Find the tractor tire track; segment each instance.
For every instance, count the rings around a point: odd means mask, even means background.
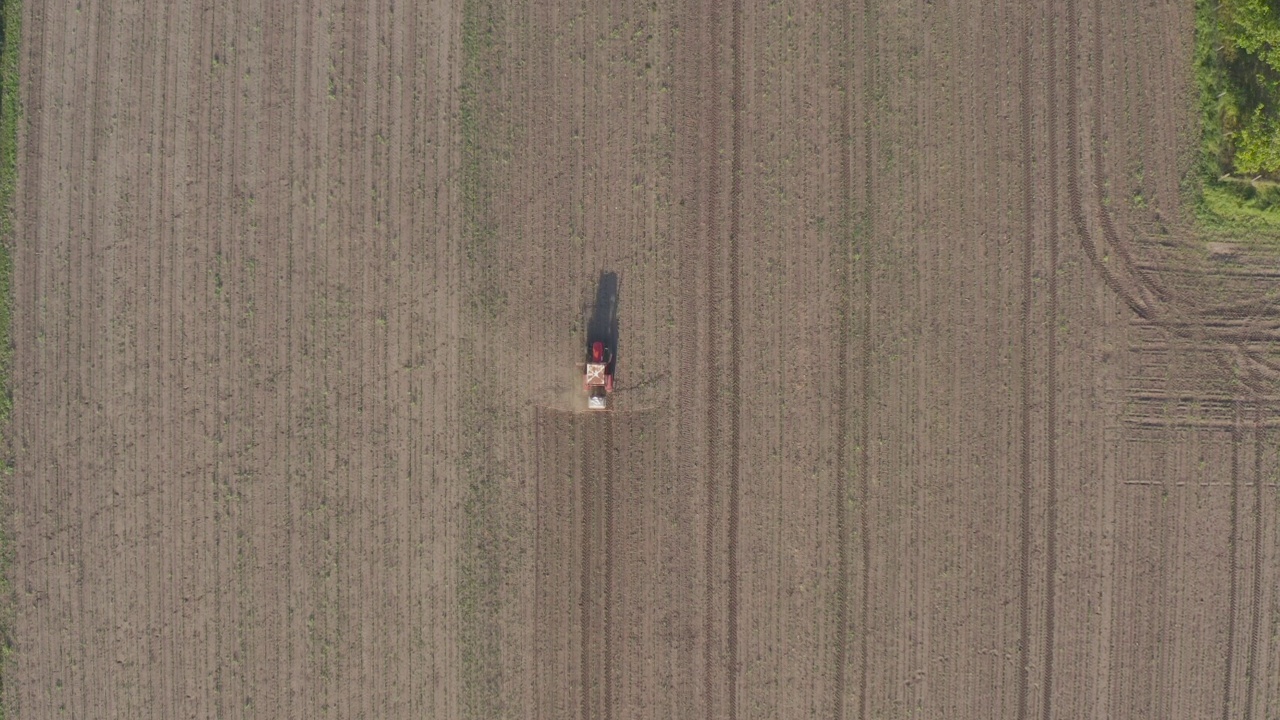
[[[1138,317],[1176,337],[1207,342],[1222,339],[1202,323],[1178,322],[1168,302],[1169,295],[1164,289],[1136,271],[1126,249],[1120,247],[1114,226],[1106,211],[1100,147],[1095,147],[1091,158],[1095,175],[1094,188],[1104,238],[1114,244],[1128,281],[1124,281],[1100,256],[1099,249],[1086,221],[1080,175],[1082,171],[1081,132],[1079,117],[1080,50],[1079,45],[1079,23],[1076,0],[1066,0],[1065,11],[1067,20],[1065,53],[1068,78],[1066,85],[1067,99],[1065,113],[1067,154],[1069,167],[1066,173],[1068,203],[1071,221],[1090,264],[1099,274],[1109,289]],[[1235,564],[1235,547],[1237,531],[1238,457],[1239,419],[1232,425],[1232,500],[1230,593],[1229,642],[1222,715],[1229,718],[1231,673],[1233,660],[1238,580]],[[1101,87],[1101,36],[1095,39],[1094,80]],[[1096,131],[1101,131],[1101,105],[1096,103],[1091,117]],[[1235,343],[1249,357],[1264,366],[1267,362]],[[1099,5],[1094,3],[1095,26],[1101,27]],[[1050,698],[1046,697],[1043,717],[1048,718],[1051,711]],[[1144,289],[1155,300],[1150,304],[1142,297]],[[1046,665],[1046,678],[1051,669]]]
[[[1024,219],[1022,277],[1023,289],[1020,336],[1021,347],[1020,414],[1020,450],[1021,498],[1019,624],[1021,659],[1018,678],[1018,719],[1023,720],[1027,717],[1029,696],[1030,586],[1032,464],[1031,457],[1031,436],[1032,432],[1031,401],[1032,370],[1031,351],[1033,296],[1033,261],[1034,241],[1032,171],[1033,150],[1031,136],[1031,26],[1029,13],[1024,19],[1020,69],[1021,114],[1019,131],[1023,155],[1023,195],[1022,199]]]
[[[1099,272],[1107,286],[1138,316],[1147,320],[1154,320],[1152,311],[1124,286],[1108,265],[1102,262],[1085,218],[1079,175],[1080,171],[1079,148],[1080,144],[1078,120],[1078,74],[1076,64],[1078,60],[1078,27],[1076,11],[1076,0],[1067,0],[1068,27],[1066,37],[1066,65],[1071,76],[1067,84],[1066,123],[1068,128],[1067,139],[1067,152],[1071,169],[1067,174],[1067,187],[1069,207],[1072,221],[1081,239],[1082,246],[1093,267]]]
[[[1045,391],[1046,399],[1046,521],[1045,617],[1041,720],[1051,720],[1054,659],[1057,542],[1057,461],[1056,358],[1058,349],[1056,336],[1057,324],[1058,216],[1057,94],[1053,73],[1057,59],[1056,37],[1052,13],[1047,13],[1048,37],[1047,127],[1049,199],[1048,204],[1048,246],[1049,254],[1047,278],[1047,350]]]
[[[592,645],[591,610],[592,590],[591,545],[593,506],[593,481],[590,457],[591,447],[589,442],[591,418],[587,418],[586,428],[580,426],[577,435],[580,450],[579,479],[582,497],[580,553],[580,652],[581,720],[591,720],[592,679],[591,675]]]
[[[838,129],[841,149],[840,164],[840,195],[842,206],[841,238],[842,248],[839,256],[843,264],[839,274],[839,315],[841,319],[838,339],[836,397],[836,508],[837,558],[838,562],[835,673],[831,717],[835,720],[843,720],[847,677],[849,607],[850,599],[849,545],[848,460],[849,427],[850,347],[852,332],[850,314],[852,307],[854,216],[852,209],[852,146],[843,146],[851,131],[850,103],[852,80],[852,62],[849,55],[844,55],[844,78]],[[852,3],[844,2],[842,47],[846,53],[852,46]]]
[[[614,717],[613,708],[613,687],[614,683],[613,666],[613,638],[612,625],[613,603],[612,595],[614,578],[614,509],[613,511],[615,453],[613,416],[610,412],[604,416],[603,446],[601,450],[605,459],[605,467],[603,475],[604,547],[603,631],[604,635],[604,656],[601,664],[603,675],[602,683],[604,696],[603,705],[603,720],[610,720]]]
[[[864,170],[863,186],[864,218],[858,259],[861,265],[861,323],[859,448],[858,468],[859,526],[862,586],[859,601],[859,720],[867,720],[869,705],[868,697],[871,546],[869,500],[869,468],[871,368],[871,287],[872,275],[871,268],[874,230],[873,141],[874,94],[876,79],[875,18],[872,0],[864,0],[862,8],[864,60],[865,64],[862,91],[863,154]]]
[[[1222,720],[1230,720],[1231,698],[1233,685],[1234,659],[1236,640],[1236,618],[1238,602],[1238,565],[1237,560],[1239,501],[1239,466],[1241,423],[1240,404],[1238,400],[1235,404],[1233,423],[1231,429],[1231,458],[1230,513],[1228,549],[1229,566],[1228,615],[1228,627],[1222,710]]]
[[[701,501],[705,515],[701,529],[704,546],[700,560],[703,583],[701,638],[702,646],[702,710],[707,720],[714,719],[713,694],[714,527],[716,418],[713,410],[718,390],[714,356],[715,322],[703,297],[713,289],[715,214],[714,160],[717,156],[714,104],[697,101],[713,93],[715,67],[708,53],[707,23],[701,4],[686,8],[680,43],[675,53],[677,64],[689,69],[688,76],[678,75],[679,89],[688,100],[679,105],[678,130],[681,155],[688,160],[678,165],[684,173],[680,181],[683,209],[682,232],[687,241],[679,245],[680,289],[678,340],[682,350],[679,355],[679,398],[703,398],[708,410],[702,411],[694,402],[678,404],[677,437],[682,439],[677,458],[677,472],[691,490],[687,503],[695,509],[699,504],[694,495],[699,482],[703,484]],[[687,599],[692,617],[698,589],[694,587]],[[696,510],[689,519],[688,534],[695,534]],[[696,655],[698,639],[694,638],[689,652]],[[707,322],[707,337],[701,337],[701,323]],[[697,569],[689,567],[691,576]]]
[[[1263,488],[1262,467],[1263,399],[1255,394],[1253,401],[1253,456],[1254,500],[1252,510],[1253,529],[1252,580],[1250,603],[1250,629],[1245,672],[1245,707],[1242,717],[1249,720],[1253,717],[1257,651],[1260,629],[1260,600],[1262,588],[1262,499]],[[1235,609],[1238,605],[1238,575],[1237,552],[1239,541],[1237,520],[1239,515],[1238,478],[1238,433],[1242,432],[1239,401],[1236,402],[1236,419],[1233,425],[1233,462],[1231,508],[1232,515],[1230,549],[1231,562],[1230,577],[1231,615],[1229,619],[1229,634],[1228,655],[1224,696],[1224,718],[1229,710],[1232,679],[1232,667],[1235,642]],[[1246,343],[1255,339],[1250,333],[1242,341]]]
[[[535,407],[533,428],[534,434],[534,509],[533,557],[536,564],[543,564],[543,530],[544,526],[542,485],[544,444],[546,417],[546,411],[540,407]],[[535,628],[549,624],[542,612],[544,606],[542,600],[543,594],[542,573],[534,571],[533,576],[533,596],[537,605],[535,612]],[[542,704],[538,701],[541,689],[540,684],[541,679],[535,674],[534,684],[535,688],[534,720],[542,720]]]
[[[1253,543],[1252,586],[1249,642],[1246,669],[1246,691],[1243,718],[1250,720],[1254,717],[1254,697],[1257,672],[1257,656],[1260,634],[1262,575],[1264,571],[1263,546],[1263,475],[1262,470],[1263,444],[1262,439],[1263,431],[1262,400],[1255,400],[1254,439],[1254,464]]]
[[[707,329],[703,358],[706,383],[706,486],[704,648],[704,696],[708,720],[716,717],[717,670],[723,670],[726,696],[724,715],[731,720],[737,720],[737,655],[739,455],[740,433],[739,366],[740,331],[739,250],[741,175],[741,5],[735,0],[729,0],[730,63],[729,130],[731,134],[728,198],[726,202],[720,153],[725,122],[719,92],[725,70],[715,37],[725,26],[725,0],[713,0],[698,21],[710,56],[700,56],[699,87],[704,109],[699,118],[699,177],[696,185],[702,221],[699,231],[703,235],[704,293],[707,304]],[[721,569],[716,562],[716,550],[723,546],[726,557],[724,598],[716,598]],[[724,645],[720,646],[717,618],[723,608]],[[717,537],[721,522],[725,523],[725,539]],[[727,319],[720,311],[727,299]],[[722,416],[727,416],[727,424],[722,426]],[[723,646],[723,658],[716,650]]]
[[[1094,174],[1092,189],[1104,243],[1119,257],[1119,274],[1102,256],[1097,242],[1087,224],[1080,176],[1083,166],[1078,112],[1079,56],[1079,33],[1075,0],[1067,0],[1066,63],[1070,77],[1067,86],[1066,122],[1068,129],[1066,138],[1070,169],[1066,174],[1070,215],[1090,264],[1101,276],[1107,287],[1139,317],[1177,337],[1205,342],[1220,341],[1236,346],[1258,365],[1280,375],[1280,366],[1246,347],[1240,339],[1203,321],[1195,322],[1186,319],[1172,303],[1172,295],[1160,282],[1139,270],[1127,245],[1121,240],[1106,206],[1102,144],[1095,141],[1089,158]],[[1102,132],[1102,105],[1095,102],[1090,117],[1095,131]],[[1103,64],[1096,59],[1093,68],[1094,83],[1100,88],[1103,80]],[[1101,34],[1095,33],[1095,58],[1100,58],[1103,50]],[[1095,26],[1101,27],[1101,4],[1094,3]]]
[[[1105,241],[1114,250],[1121,261],[1127,275],[1138,283],[1140,291],[1144,289],[1153,295],[1158,303],[1165,303],[1170,299],[1167,290],[1158,282],[1140,271],[1130,255],[1127,244],[1121,241],[1112,221],[1110,213],[1106,211],[1106,190],[1103,178],[1103,142],[1094,141],[1092,157],[1094,169],[1093,183],[1100,221]],[[1093,4],[1095,19],[1094,27],[1095,59],[1101,58],[1103,49],[1103,34],[1095,29],[1104,27],[1101,23],[1101,3],[1095,1]],[[1094,102],[1092,108],[1092,120],[1095,131],[1101,134],[1102,122],[1102,102]],[[1095,88],[1100,90],[1103,86],[1103,62],[1094,61]]]
[[[580,433],[580,481],[582,489],[581,588],[581,646],[582,720],[609,720],[613,714],[613,674],[612,601],[614,558],[613,507],[614,462],[614,425],[611,413],[585,416]]]

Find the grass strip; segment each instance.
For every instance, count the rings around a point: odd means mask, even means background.
[[[463,502],[463,531],[459,558],[457,594],[462,717],[472,720],[496,720],[514,715],[502,695],[501,592],[507,570],[504,536],[508,522],[501,513],[501,465],[493,456],[490,438],[500,419],[486,379],[481,373],[476,339],[500,311],[498,287],[490,261],[495,253],[497,230],[493,219],[492,198],[496,142],[494,120],[489,108],[501,62],[496,35],[501,19],[501,4],[486,0],[464,0],[461,32],[463,64],[459,95],[460,173],[463,231],[463,327],[471,330],[458,343],[460,440],[459,476],[465,486]]]
[[[8,522],[10,517],[9,492],[13,469],[13,449],[9,443],[12,402],[11,374],[13,353],[11,330],[12,270],[12,251],[14,240],[13,196],[17,183],[17,131],[21,115],[19,59],[22,15],[22,0],[0,0],[0,438],[6,439],[0,462],[0,720],[7,715],[9,691],[8,684],[13,661],[12,640],[15,607],[9,575],[12,564],[13,550]]]

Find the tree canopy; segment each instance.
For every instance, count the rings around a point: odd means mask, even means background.
[[[1218,115],[1223,141],[1219,159],[1225,172],[1276,177],[1280,174],[1280,14],[1275,3],[1268,0],[1223,0],[1212,12],[1213,51],[1204,60],[1216,66],[1208,73],[1211,79],[1209,91],[1216,91]]]

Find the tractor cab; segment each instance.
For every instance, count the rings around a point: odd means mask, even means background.
[[[612,359],[602,341],[596,341],[591,344],[587,363],[585,367],[584,384],[588,401],[588,409],[595,410],[607,410],[607,395],[612,392],[613,376]]]

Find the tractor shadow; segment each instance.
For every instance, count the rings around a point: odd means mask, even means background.
[[[590,308],[586,328],[586,339],[584,355],[589,354],[592,344],[598,341],[603,342],[608,352],[609,357],[614,358],[614,370],[615,374],[619,335],[618,324],[618,313],[619,281],[617,273],[607,271],[601,273],[598,279],[594,301]]]

